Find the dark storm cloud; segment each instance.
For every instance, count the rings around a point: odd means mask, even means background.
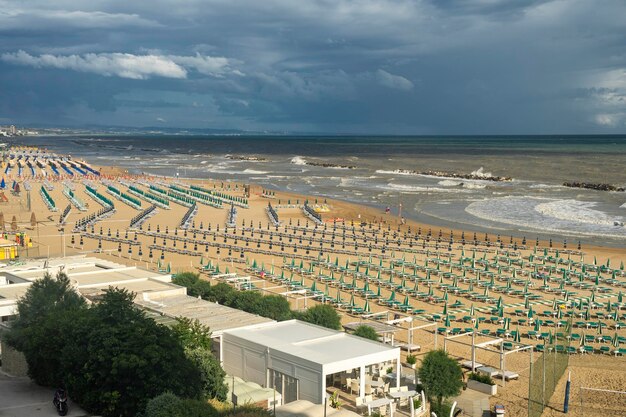
[[[376,133],[547,133],[622,132],[626,126],[626,26],[626,2],[615,0],[596,1],[590,0],[444,0],[440,1],[376,0],[345,0],[189,1],[159,0],[148,2],[26,0],[21,2],[0,1],[0,118],[24,122],[80,124],[89,123],[141,126],[159,124],[168,126]]]

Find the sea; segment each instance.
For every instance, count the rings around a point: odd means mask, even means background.
[[[571,248],[578,243],[626,246],[626,193],[589,190],[562,186],[567,181],[610,184],[626,188],[626,136],[318,136],[168,135],[156,134],[134,135],[108,135],[44,136],[24,138],[21,142],[89,161],[94,165],[115,165],[134,173],[145,173],[183,178],[202,178],[257,183],[267,188],[343,200],[388,209],[392,213],[409,218],[439,227],[448,227],[522,237],[552,239],[561,246],[566,239]],[[420,174],[426,170],[513,178],[509,181],[496,182],[485,179],[462,179]]]

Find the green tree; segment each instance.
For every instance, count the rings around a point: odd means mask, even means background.
[[[188,296],[189,295],[196,296],[199,294],[191,294],[189,291],[200,279],[199,274],[194,273],[190,272],[177,273],[172,279],[172,282],[177,285],[183,286],[188,288]]]
[[[53,279],[49,274],[45,274],[43,278],[34,282],[28,289],[25,295],[17,303],[18,316],[11,324],[11,329],[7,336],[7,342],[12,346],[23,353],[28,365],[28,374],[38,384],[48,386],[61,386],[63,382],[63,375],[61,371],[62,360],[60,353],[66,344],[73,342],[67,335],[77,317],[86,307],[85,302],[78,293],[74,291],[67,274],[60,273]]]
[[[445,399],[459,394],[463,385],[463,379],[461,367],[455,360],[449,357],[445,351],[441,350],[434,350],[426,354],[418,371],[418,375],[427,395],[432,403],[434,399],[436,409],[442,409]]]
[[[218,284],[211,286],[211,290],[206,299],[210,301],[215,301],[222,305],[226,305],[228,300],[231,295],[237,291],[232,287],[225,283],[218,283]]]
[[[267,295],[262,297],[260,308],[259,315],[278,321],[290,320],[293,316],[290,307],[289,301],[285,297],[278,295]]]
[[[204,398],[209,399],[214,398],[224,402],[227,398],[228,388],[225,382],[226,374],[219,362],[210,351],[202,349],[187,349],[185,352],[187,357],[196,367],[200,372],[200,376],[203,394]]]
[[[176,323],[170,328],[185,349],[204,349],[211,352],[211,343],[212,345],[211,333],[209,327],[202,325],[197,319],[193,320],[182,316],[176,318]]]
[[[167,391],[153,398],[148,401],[145,408],[144,417],[169,417],[176,416],[181,408],[182,402],[180,398],[171,392]]]
[[[375,329],[373,327],[366,325],[361,325],[357,327],[353,333],[353,335],[361,337],[375,341],[379,341],[379,336]]]
[[[133,294],[120,289],[108,289],[99,303],[89,309],[85,315],[74,324],[71,340],[62,352],[64,373],[67,387],[73,398],[88,411],[106,416],[133,416],[144,409],[148,400],[168,390],[177,395],[194,398],[201,396],[201,385],[200,372],[186,356],[180,342],[171,330],[157,324],[133,303]]]
[[[341,330],[341,320],[339,315],[335,309],[332,306],[324,304],[319,304],[308,309],[300,315],[301,320],[328,328],[337,330]]]

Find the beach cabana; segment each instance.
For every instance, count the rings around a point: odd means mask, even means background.
[[[229,375],[237,376],[247,381],[255,382],[264,387],[279,387],[284,403],[304,399],[319,404],[323,403],[326,390],[326,376],[356,369],[360,375],[361,395],[365,393],[366,367],[393,362],[396,368],[396,385],[399,386],[399,377],[401,369],[400,348],[387,345],[338,331],[295,320],[256,325],[224,332],[223,337],[224,368]]]

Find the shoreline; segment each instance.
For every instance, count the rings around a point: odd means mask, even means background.
[[[358,213],[363,213],[373,220],[382,218],[387,224],[397,227],[402,221],[396,214],[387,214],[384,209],[380,206],[336,199],[323,196],[309,195],[283,190],[274,190],[282,195],[301,200],[320,198],[325,199],[341,208],[344,212],[353,216],[352,220],[358,220]],[[484,240],[485,233],[493,243],[497,240],[498,233],[488,226],[479,227],[475,229],[458,227],[457,225],[449,226],[435,224],[422,221],[409,214],[405,218],[405,225],[417,230],[421,229],[424,234],[431,228],[434,237],[441,229],[444,236],[449,236],[451,230],[454,237],[461,236],[463,232],[471,234],[476,233],[479,241]],[[597,256],[604,251],[612,256],[626,256],[626,243],[620,247],[616,241],[615,245],[582,244],[582,250],[586,252],[591,251]],[[146,172],[150,177],[159,178],[165,178],[169,180],[183,180],[196,183],[223,181],[218,179],[160,175],[153,175]],[[539,236],[539,246],[545,247],[549,245],[550,238],[538,233],[532,235],[528,232],[525,236],[527,241],[527,246],[533,246]],[[140,174],[132,174],[118,166],[102,165],[98,167],[105,170],[108,175],[125,175],[142,177]],[[568,241],[567,249],[576,249],[579,241],[583,242],[583,239],[569,236],[565,239]],[[563,235],[554,235],[560,240],[553,240],[553,249],[563,249]],[[513,242],[520,244],[524,236],[524,232],[517,232],[520,234],[513,234]],[[509,242],[511,235],[500,233],[501,241]],[[222,182],[241,183],[235,180]],[[466,236],[467,240],[474,236]],[[85,161],[94,166],[89,160]],[[442,222],[449,223],[441,219]]]

